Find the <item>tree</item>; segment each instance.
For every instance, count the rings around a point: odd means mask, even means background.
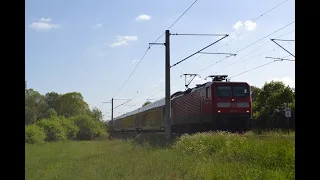
[[[261,91],[261,89],[255,86],[251,86],[250,90],[251,89],[252,102],[253,101],[255,101],[258,95]]]
[[[151,104],[151,102],[150,101],[146,101],[142,106],[143,107],[149,104]]]
[[[47,110],[48,106],[45,100],[44,96],[42,96],[39,92],[35,91],[32,89],[27,89],[25,93],[25,122],[26,124],[33,123],[39,119],[41,119],[42,118],[45,111]]]
[[[69,92],[71,93],[67,93],[60,96],[59,97],[56,102],[56,109],[58,116],[64,116],[68,118],[69,117],[77,115],[86,114],[90,114],[90,110],[88,105],[83,99],[83,95],[82,97],[81,93],[75,92]]]
[[[54,108],[56,108],[56,104],[60,96],[61,95],[55,92],[49,92],[51,93],[46,93],[45,97],[45,101],[46,101],[49,107],[50,108],[56,109]]]
[[[270,125],[271,121],[273,121],[276,117],[276,116],[280,117],[280,115],[283,119],[283,114],[282,112],[284,107],[289,104],[292,107],[294,107],[295,97],[294,98],[294,93],[290,87],[285,85],[283,82],[276,81],[272,81],[268,83],[265,83],[264,85],[256,96],[256,98],[253,104],[254,118],[257,118],[263,120],[264,125],[262,126]]]
[[[95,120],[102,121],[102,113],[98,108],[94,107],[91,112],[91,115]]]

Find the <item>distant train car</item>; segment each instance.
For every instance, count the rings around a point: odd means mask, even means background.
[[[171,97],[171,118],[172,132],[181,133],[201,131],[212,130],[239,130],[241,131],[249,129],[252,116],[252,109],[251,105],[252,101],[251,97],[249,84],[245,82],[233,82],[223,81],[228,76],[225,75],[221,76],[208,76],[213,78],[213,81],[200,85],[182,92],[176,92]],[[113,127],[114,131],[164,131],[165,125],[164,116],[165,118],[165,98],[159,100],[133,111],[118,117],[114,119]]]
[[[159,100],[145,106],[133,111],[120,116],[114,119],[113,128],[116,131],[128,131],[126,132],[133,131],[163,131],[164,129],[164,98]]]

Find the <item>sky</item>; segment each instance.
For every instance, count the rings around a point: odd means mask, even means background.
[[[91,108],[96,107],[102,110],[105,119],[110,119],[111,103],[101,103],[109,101],[113,98],[120,99],[132,99],[124,106],[120,106],[113,111],[115,117],[138,108],[148,99],[153,101],[164,97],[165,78],[165,47],[161,45],[155,45],[150,48],[138,66],[137,65],[147,49],[150,43],[156,40],[195,0],[120,0],[114,1],[96,0],[92,1],[86,0],[26,0],[25,30],[25,46],[26,76],[27,86],[36,90],[43,94],[54,91],[59,93],[80,92]],[[188,87],[193,87],[197,84],[206,82],[205,78],[210,75],[217,74],[227,74],[234,81],[241,81],[260,87],[265,83],[274,80],[281,81],[294,88],[295,80],[295,61],[275,61],[266,57],[293,59],[295,58],[270,40],[272,38],[290,40],[295,40],[295,1],[288,0],[276,8],[271,9],[285,0],[278,0],[259,1],[253,0],[226,0],[222,1],[212,0],[199,0],[169,29],[170,33],[191,34],[228,34],[229,36],[209,47],[203,52],[228,53],[237,54],[228,58],[221,54],[197,54],[183,62],[171,68],[171,94],[180,90],[184,90],[184,77],[180,76],[185,73],[197,73],[198,75]],[[224,36],[186,36],[170,35],[170,53],[171,65],[190,55]],[[295,41],[276,41],[294,55],[295,51]],[[115,100],[114,107],[126,101]],[[164,43],[164,35],[156,42]],[[130,78],[125,82],[135,67],[136,69]]]

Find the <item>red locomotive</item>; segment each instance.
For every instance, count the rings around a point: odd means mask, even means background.
[[[227,75],[217,75],[215,76],[208,76],[212,78],[212,82],[208,82],[187,90],[174,93],[171,97],[171,124],[173,133],[181,133],[201,131],[212,130],[230,130],[241,131],[249,129],[252,116],[252,109],[251,104],[252,102],[249,83],[243,82],[231,82],[227,81]],[[114,118],[113,129],[115,131],[164,131],[165,126],[164,115],[164,98],[150,104],[118,117]]]

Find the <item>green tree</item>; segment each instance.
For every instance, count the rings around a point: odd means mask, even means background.
[[[91,112],[91,115],[95,120],[102,121],[102,116],[103,118],[102,113],[97,107],[94,107]]]
[[[261,89],[255,86],[251,86],[250,90],[251,89],[252,102],[253,101],[255,101],[258,95],[261,91]]]
[[[25,93],[25,123],[27,124],[32,123],[39,119],[43,117],[45,111],[47,110],[48,106],[45,100],[44,96],[42,96],[39,92],[35,91],[32,89],[27,89]]]
[[[44,112],[42,119],[43,118],[47,118],[56,117],[57,116],[57,112],[54,110],[56,109],[50,108],[48,109]]]
[[[62,95],[59,97],[55,104],[56,104],[56,109],[58,116],[64,116],[68,118],[69,117],[77,115],[86,114],[90,114],[90,110],[88,105],[83,99],[83,95],[82,97],[81,93],[75,92],[71,92]]]
[[[283,82],[276,81],[272,81],[268,83],[265,83],[261,90],[257,95],[256,99],[253,103],[254,118],[258,118],[263,121],[264,125],[270,124],[276,117],[277,116],[283,116],[282,110],[287,104],[291,104],[290,106],[295,106],[293,105],[295,101],[294,93],[290,87],[285,85]]]
[[[45,97],[45,101],[47,102],[49,108],[53,108],[54,109],[56,108],[56,104],[60,96],[61,95],[55,92],[49,92],[51,93],[46,93]]]
[[[143,107],[149,104],[151,104],[151,102],[150,101],[146,101],[142,106]]]

